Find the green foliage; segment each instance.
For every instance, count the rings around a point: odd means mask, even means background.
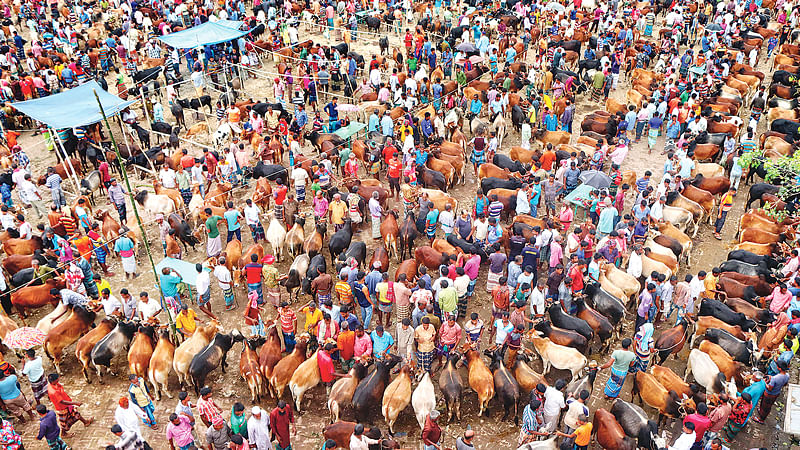
[[[782,199],[797,195],[800,195],[800,184],[796,181],[800,179],[800,151],[791,156],[784,156],[775,159],[769,158],[764,158],[762,150],[744,153],[739,159],[739,164],[745,171],[762,163],[767,174],[764,181],[782,186],[777,195]]]

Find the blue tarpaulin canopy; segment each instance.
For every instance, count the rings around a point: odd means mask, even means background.
[[[212,45],[237,39],[250,31],[242,31],[237,28],[244,22],[236,21],[226,21],[221,24],[218,22],[207,22],[191,28],[163,36],[157,37],[164,43],[172,47],[182,49],[193,48],[204,45]]]
[[[92,80],[79,86],[63,92],[45,97],[11,104],[16,109],[34,119],[44,123],[52,128],[59,129],[69,128],[96,123],[103,119],[93,91],[97,92],[106,115],[110,117],[115,115],[137,101],[126,101],[104,90],[96,81]]]

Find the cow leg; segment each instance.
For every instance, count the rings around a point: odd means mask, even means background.
[[[91,384],[91,380],[88,374],[88,369],[87,364],[86,364],[82,362],[82,372],[87,384]]]
[[[685,370],[684,378],[683,379],[685,383],[688,378],[688,377],[691,372],[691,359],[687,358],[687,362]]]

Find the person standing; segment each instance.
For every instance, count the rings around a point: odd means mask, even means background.
[[[66,206],[66,201],[61,186],[63,180],[60,175],[58,175],[53,167],[49,167],[47,170],[47,175],[45,185],[47,187],[51,190],[51,195],[54,206],[61,207]]]
[[[252,414],[247,423],[247,434],[251,449],[258,450],[272,450],[272,445],[270,437],[270,420],[268,415],[258,406],[254,406],[252,409]]]
[[[222,256],[218,258],[216,266],[213,273],[218,280],[218,284],[223,293],[226,305],[226,310],[230,310],[233,309],[235,300],[234,293],[232,286],[232,278],[230,270],[226,266],[226,258]]]
[[[210,274],[206,271],[202,265],[198,263],[195,266],[197,273],[195,284],[198,295],[198,306],[200,310],[212,319],[216,319],[216,316],[211,312],[210,295]]]
[[[436,328],[430,323],[430,318],[426,316],[421,318],[421,323],[415,330],[415,338],[417,345],[417,361],[424,371],[430,372],[432,364],[435,348]]]
[[[425,421],[422,433],[422,442],[425,450],[441,450],[441,447],[439,443],[441,439],[442,431],[441,427],[438,425],[437,420],[440,415],[439,411],[434,409],[429,414]]]
[[[207,427],[211,427],[215,420],[223,418],[221,415],[222,411],[212,398],[212,390],[207,386],[200,389],[200,397],[198,401],[197,408],[201,419]]]
[[[278,402],[278,406],[271,411],[269,418],[270,428],[272,435],[278,442],[275,446],[276,450],[291,450],[291,436],[297,434],[294,416],[292,407],[282,400]]]
[[[110,202],[114,205],[119,215],[121,225],[127,225],[127,218],[125,196],[127,193],[123,187],[119,184],[115,178],[111,178],[110,184],[108,188],[108,194]]]
[[[50,450],[66,450],[69,448],[60,436],[61,430],[59,427],[56,415],[53,411],[49,411],[43,404],[38,404],[36,410],[40,417],[39,432],[36,438],[38,440],[45,438]]]
[[[556,430],[561,412],[566,406],[563,390],[566,388],[566,383],[562,378],[556,381],[555,386],[548,386],[544,394],[545,401],[543,406],[544,422],[544,426],[543,431],[552,432]]]
[[[228,450],[231,439],[231,433],[230,429],[221,416],[217,416],[214,420],[211,426],[206,431],[206,442],[209,450]]]
[[[167,426],[166,433],[166,438],[170,445],[170,450],[187,450],[191,448],[196,444],[192,432],[193,428],[190,419],[183,415],[172,413],[169,417],[170,422]]]
[[[59,381],[60,376],[56,373],[52,373],[48,375],[48,396],[58,417],[59,425],[63,431],[62,436],[69,437],[68,431],[77,421],[81,421],[85,427],[91,425],[95,418],[85,419],[76,409],[83,403],[74,401],[71,398],[65,391],[63,386]]]
[[[622,349],[615,350],[612,354],[608,362],[599,368],[604,369],[611,367],[611,374],[606,384],[604,391],[606,398],[613,399],[618,397],[622,389],[630,367],[634,364],[635,354],[629,350],[632,343],[631,338],[626,338],[621,342]]]
[[[207,257],[217,257],[223,250],[218,226],[218,222],[225,219],[217,215],[213,215],[211,208],[205,208],[204,211],[208,218],[205,223],[205,225],[207,232]]]
[[[722,195],[719,206],[718,214],[716,219],[714,235],[716,239],[721,240],[722,238],[720,234],[726,220],[728,212],[733,208],[733,199],[736,195],[737,189],[732,186],[729,191]]]
[[[34,349],[28,349],[26,352],[26,361],[23,367],[22,374],[26,376],[29,380],[34,398],[37,406],[40,405],[40,398],[44,397],[47,393],[47,382],[42,365],[42,357],[37,357]]]
[[[258,305],[263,304],[262,270],[263,266],[258,260],[258,255],[253,253],[250,257],[250,262],[244,266],[244,271],[246,276],[246,280],[248,292],[256,292],[258,300]]]
[[[754,419],[755,422],[763,424],[770,412],[773,405],[782,391],[783,387],[787,385],[789,381],[789,376],[787,373],[788,365],[786,361],[782,360],[776,362],[779,373],[775,375],[767,377],[767,381],[766,390],[761,398],[758,410],[758,415]]]
[[[5,371],[0,371],[0,397],[1,403],[5,410],[12,414],[22,423],[26,423],[24,413],[27,412],[30,419],[34,419],[34,413],[32,408],[18,386],[17,376],[13,374],[7,375]]]
[[[124,226],[120,231],[120,235],[117,239],[114,246],[114,250],[120,256],[126,280],[136,278],[138,275],[136,271],[137,267],[135,256],[136,251],[136,247],[127,234],[129,230]]]
[[[142,417],[143,422],[152,429],[157,429],[157,423],[154,415],[155,411],[155,408],[144,380],[138,377],[134,374],[129,375],[130,384],[128,388],[128,393],[132,402],[144,411],[147,417]]]
[[[244,215],[245,221],[251,230],[252,238],[256,243],[260,240],[265,239],[265,234],[263,226],[260,221],[260,217],[261,211],[259,207],[253,203],[252,199],[246,199],[246,205],[244,209]]]

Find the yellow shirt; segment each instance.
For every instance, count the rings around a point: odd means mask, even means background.
[[[194,333],[197,325],[195,320],[197,316],[193,309],[191,308],[185,311],[181,311],[177,316],[175,320],[176,328],[181,329],[188,333]]]
[[[111,287],[108,281],[104,278],[99,282],[96,279],[95,282],[98,288],[98,292],[102,294],[103,290],[108,288],[110,293],[111,291]]]
[[[331,219],[333,224],[343,224],[345,215],[348,209],[346,204],[340,200],[338,201],[334,201],[329,204],[329,210],[331,215]]]
[[[578,446],[586,446],[590,443],[593,424],[591,423],[586,423],[578,427],[575,431],[576,437],[574,443]]]
[[[300,312],[305,314],[305,324],[304,326],[305,330],[311,334],[316,334],[316,326],[319,321],[323,319],[323,314],[321,310],[316,307],[312,313],[308,305],[300,310]]]
[[[417,347],[418,351],[425,353],[433,351],[435,347],[434,342],[435,340],[436,330],[433,324],[429,324],[427,331],[421,323],[415,330],[415,337],[417,341]]]
[[[704,285],[705,289],[704,296],[707,298],[713,299],[715,296],[713,291],[716,290],[716,286],[718,279],[711,274],[707,274],[707,275],[704,281]]]

